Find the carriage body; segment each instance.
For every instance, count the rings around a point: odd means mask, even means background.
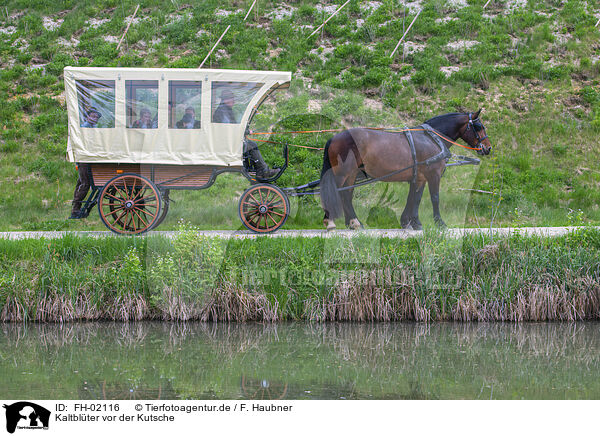
[[[93,190],[82,210],[87,214],[97,203],[102,221],[114,232],[128,234],[142,233],[157,226],[165,217],[169,203],[170,189],[203,189],[211,186],[218,174],[229,171],[240,172],[252,180],[243,160],[243,145],[246,128],[257,108],[272,91],[290,86],[291,72],[196,69],[66,67],[64,71],[68,117],[68,160],[88,166]],[[240,204],[240,216],[247,227],[255,231],[274,231],[286,221],[264,217],[263,225],[246,218],[248,206]],[[235,102],[224,116],[218,116],[225,99],[232,97]],[[265,189],[275,196],[286,195],[274,185],[266,185]]]

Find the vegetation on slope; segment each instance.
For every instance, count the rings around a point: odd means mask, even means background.
[[[253,126],[258,131],[273,125],[279,129],[369,125],[384,126],[415,125],[438,113],[484,108],[483,119],[495,149],[492,157],[484,160],[480,167],[449,168],[442,184],[442,214],[449,225],[488,225],[493,218],[496,224],[565,225],[575,215],[585,222],[600,223],[600,166],[598,162],[600,122],[600,94],[598,90],[600,31],[596,26],[599,10],[595,2],[543,0],[492,2],[483,10],[484,0],[446,2],[352,1],[313,38],[307,37],[336,7],[310,0],[285,3],[261,0],[246,22],[242,21],[251,1],[220,2],[213,0],[191,2],[144,0],[120,50],[116,45],[138,0],[43,1],[5,0],[0,8],[0,126],[0,229],[80,229],[103,228],[94,212],[85,222],[66,222],[76,174],[72,164],[65,162],[67,123],[63,95],[62,70],[66,65],[169,67],[196,68],[228,24],[232,26],[207,65],[214,68],[275,69],[294,72],[293,88],[267,104]],[[225,177],[208,191],[175,193],[176,203],[162,228],[173,228],[181,218],[203,227],[238,228],[237,200],[248,182],[238,177]],[[356,192],[359,217],[370,226],[396,227],[406,198],[407,186],[379,184]],[[318,151],[292,148],[290,168],[279,183],[287,186],[318,178],[322,156]],[[293,201],[293,215],[286,226],[313,227],[320,225],[321,210],[313,197]],[[388,56],[416,13],[416,7],[423,10],[394,59]],[[323,146],[327,136],[313,137],[283,137],[295,143]],[[271,163],[280,160],[280,150],[264,144],[263,153]],[[426,193],[422,215],[426,224],[433,222]]]

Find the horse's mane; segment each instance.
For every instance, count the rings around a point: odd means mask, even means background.
[[[467,113],[456,112],[452,112],[454,113],[449,113],[437,116],[430,119],[425,122],[425,123],[430,124],[430,122],[441,122],[448,118],[454,117],[457,116],[464,115]]]
[[[453,113],[449,113],[437,116],[426,121],[425,123],[448,136],[454,140],[458,139],[459,133],[457,121],[452,119],[466,115],[466,113],[455,112]]]

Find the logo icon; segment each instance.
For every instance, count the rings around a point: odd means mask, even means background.
[[[10,405],[2,405],[6,410],[6,426],[8,433],[14,433],[17,427],[20,429],[48,429],[50,416],[51,412],[48,410],[34,403],[22,401],[24,402],[17,402]]]

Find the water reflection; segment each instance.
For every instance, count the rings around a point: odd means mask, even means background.
[[[236,325],[153,323],[79,323],[58,325],[42,324],[19,325],[3,324],[0,339],[0,394],[6,398],[24,398],[103,399],[281,399],[325,398],[367,399],[542,398],[600,398],[600,323],[559,324],[369,324],[262,324]]]

